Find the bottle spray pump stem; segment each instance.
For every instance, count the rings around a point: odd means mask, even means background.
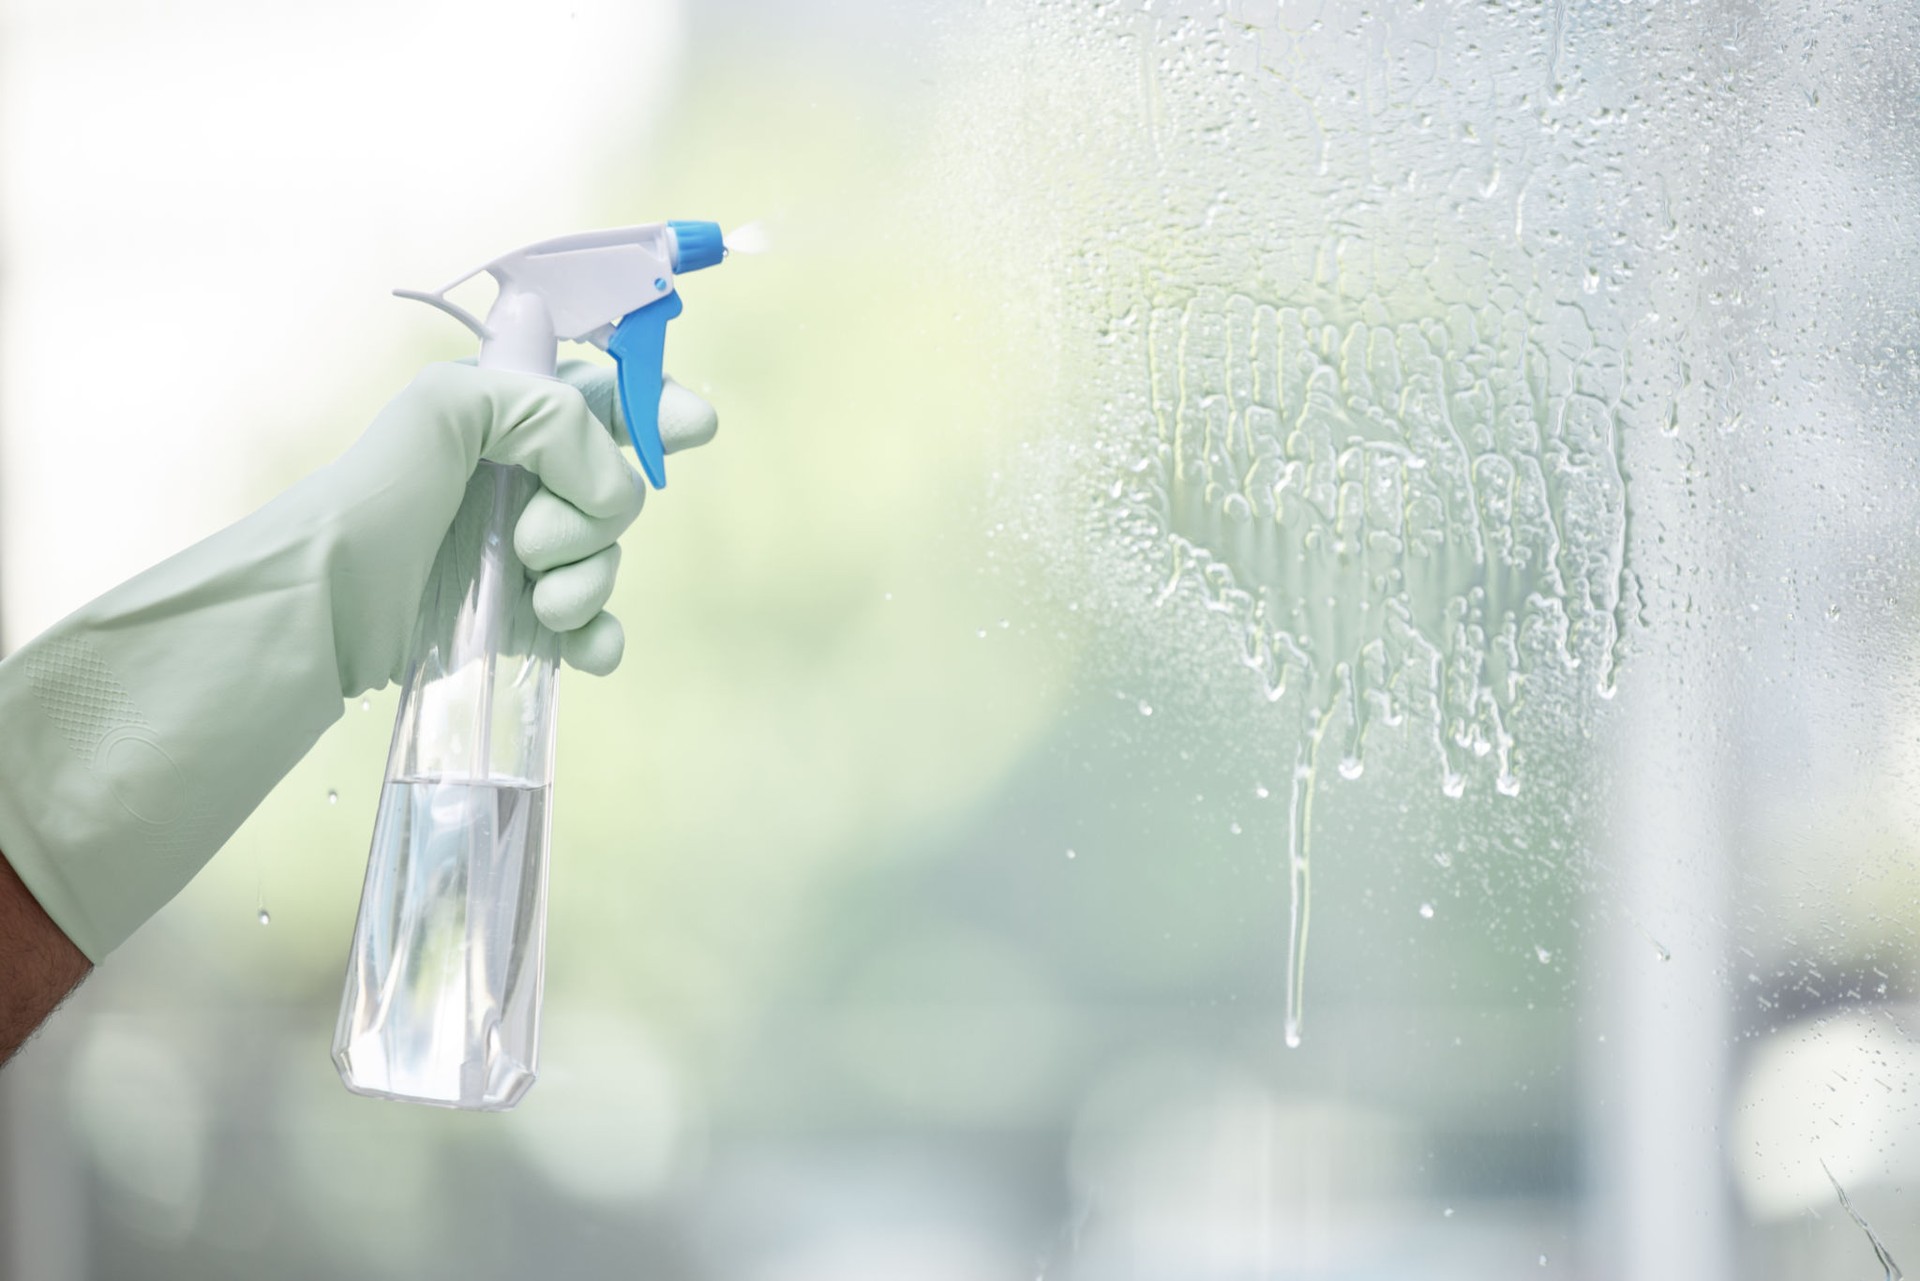
[[[512,529],[538,483],[524,470],[482,461],[436,559],[422,601],[403,687],[333,1049],[343,1082],[356,1093],[456,1108],[502,1111],[516,1104],[535,1079],[544,940],[546,863],[557,687],[558,639],[531,614],[532,578],[512,550]],[[504,255],[434,291],[394,291],[445,310],[481,338],[481,366],[552,376],[560,340],[591,342],[615,357],[622,413],[646,477],[656,490],[666,484],[658,418],[666,324],[681,311],[675,275],[717,264],[726,252],[717,223],[671,222],[559,237]],[[446,296],[482,270],[495,279],[499,291],[483,322]]]
[[[550,312],[540,294],[509,289],[503,286],[489,313],[486,333],[482,335],[479,366],[552,376],[556,368],[558,341],[553,332]]]

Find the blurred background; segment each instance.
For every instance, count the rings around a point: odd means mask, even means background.
[[[341,721],[189,889],[108,961],[0,1079],[0,1275],[30,1281],[125,1278],[637,1276],[670,1281],[1239,1281],[1283,1277],[1869,1278],[1920,1259],[1920,488],[1918,14],[1905,4],[1066,3],[1061,0],[636,0],[284,3],[4,0],[0,31],[0,631],[9,650],[97,592],[229,522],[341,450],[420,363],[469,353],[458,326],[387,291],[435,285],[513,246],[566,231],[675,217],[767,222],[775,251],[689,280],[667,362],[723,419],[630,534],[618,594],[629,658],[611,679],[563,679],[541,1081],[511,1115],[450,1114],[348,1096],[327,1055],[395,701],[378,692]]]

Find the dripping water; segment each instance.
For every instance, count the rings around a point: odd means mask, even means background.
[[[1301,1044],[1305,987],[1305,966],[1311,907],[1311,848],[1313,803],[1318,784],[1320,749],[1333,718],[1332,708],[1318,717],[1301,745],[1293,774],[1288,835],[1288,856],[1290,899],[1284,1034],[1287,1047],[1296,1048]]]
[[[1823,1160],[1819,1164],[1834,1188],[1842,1208],[1852,1220],[1865,1234],[1877,1260],[1884,1270],[1884,1281],[1902,1281],[1903,1273],[1885,1245],[1864,1217],[1855,1209],[1847,1192]]]

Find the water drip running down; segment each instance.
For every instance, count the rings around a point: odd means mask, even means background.
[[[256,916],[260,925],[264,926],[270,924],[271,918],[265,902],[264,882],[265,878],[263,856],[257,844],[253,852],[256,877]]]
[[[1300,758],[1294,771],[1290,807],[1288,859],[1290,896],[1284,1037],[1287,1048],[1299,1048],[1304,1014],[1306,952],[1310,921],[1312,812],[1319,767],[1319,753],[1333,714],[1323,716],[1300,748]]]
[[[1851,1219],[1864,1233],[1884,1271],[1883,1281],[1902,1281],[1903,1273],[1884,1244],[1866,1220],[1854,1207],[1848,1194],[1822,1158],[1820,1163],[1823,1171],[1833,1185],[1841,1206]]]

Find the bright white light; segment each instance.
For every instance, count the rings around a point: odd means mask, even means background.
[[[8,268],[0,309],[0,529],[7,643],[15,645],[96,593],[240,515],[301,472],[335,454],[400,382],[443,321],[387,294],[393,286],[433,284],[518,244],[591,226],[664,217],[662,210],[608,208],[603,193],[635,186],[621,168],[671,92],[682,45],[679,0],[493,0],[256,6],[207,0],[161,6],[127,0],[13,1],[0,6],[0,252]]]

